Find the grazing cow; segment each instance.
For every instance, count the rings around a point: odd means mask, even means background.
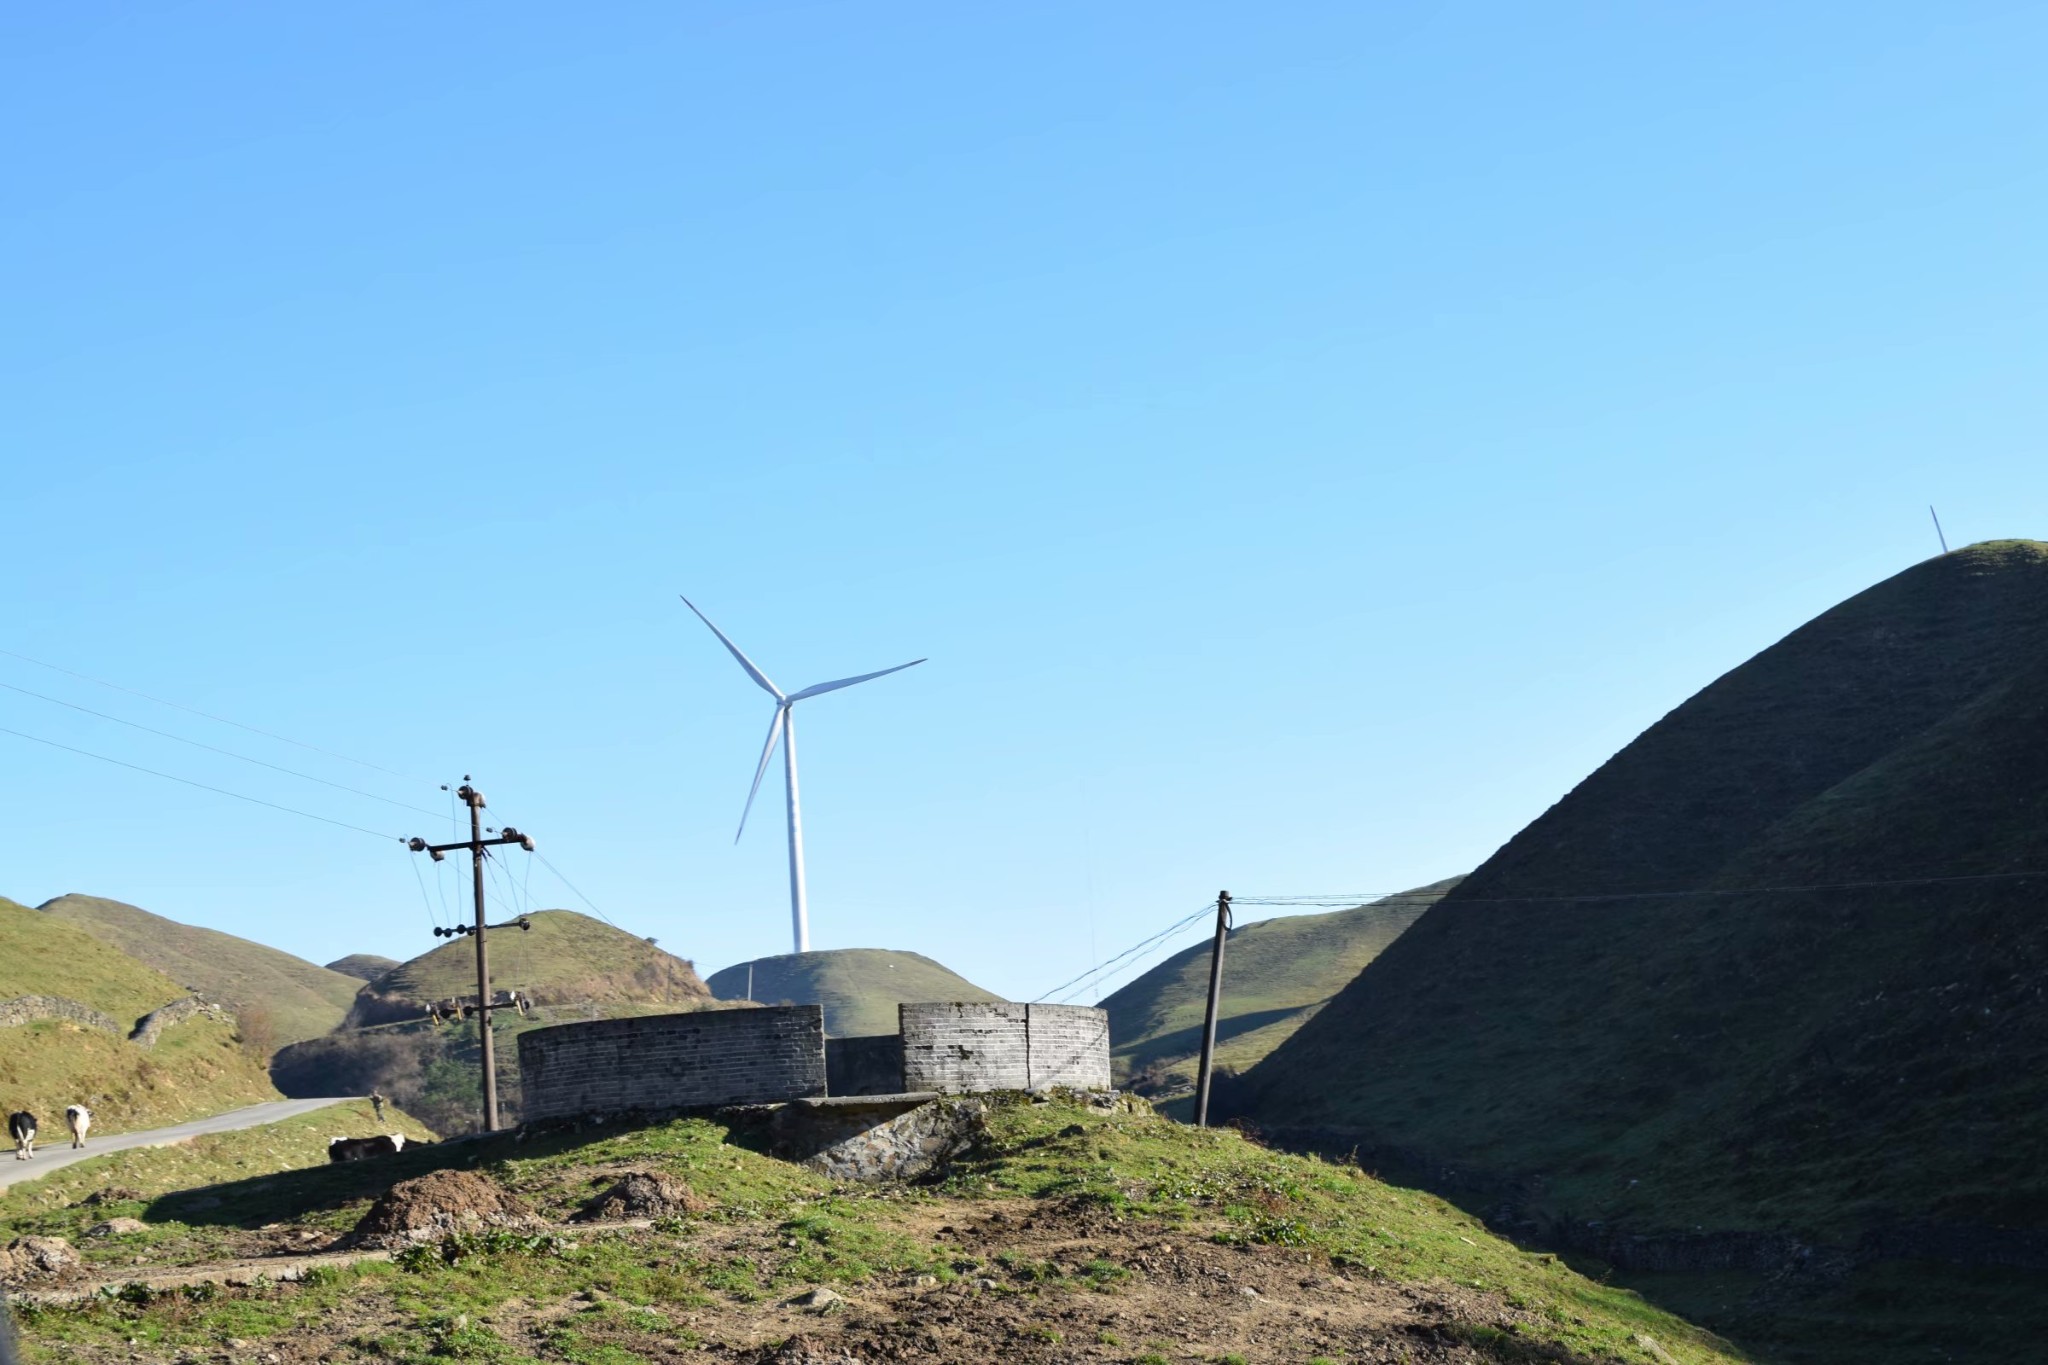
[[[35,1137],[39,1128],[35,1116],[25,1111],[9,1114],[8,1125],[9,1135],[16,1144],[16,1160],[32,1160]]]
[[[85,1145],[85,1139],[92,1123],[93,1115],[89,1108],[80,1104],[73,1104],[66,1107],[65,1114],[67,1124],[72,1136],[72,1149],[82,1149]]]
[[[330,1163],[352,1162],[400,1152],[405,1142],[403,1135],[387,1134],[372,1137],[358,1138],[336,1137],[330,1140],[328,1151]]]

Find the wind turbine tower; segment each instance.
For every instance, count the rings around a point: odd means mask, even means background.
[[[790,891],[794,952],[809,952],[808,920],[793,709],[797,702],[894,673],[926,661],[921,659],[875,672],[817,684],[786,695],[687,597],[681,598],[724,645],[750,678],[775,699],[776,707],[734,842],[742,836],[749,812],[779,742],[783,750],[786,784]]]

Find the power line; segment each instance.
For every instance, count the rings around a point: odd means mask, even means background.
[[[1118,963],[1168,938],[1175,933],[1212,912],[1215,904],[1211,901],[1203,905],[1200,909],[1076,977],[1055,987],[1036,998],[1036,1002],[1043,1002],[1070,990],[1107,970]]]
[[[596,916],[616,929],[620,927],[599,909],[543,854],[536,851],[533,855]]]
[[[403,838],[255,797],[144,767],[0,726],[0,733],[6,734],[191,787],[368,835],[381,840]]]
[[[407,775],[371,762],[355,758],[233,720],[115,683],[100,679],[10,650],[0,649],[0,655],[24,662],[191,714],[329,757],[403,778]]]
[[[436,812],[289,768],[152,727],[0,681],[1,688],[161,737],[355,795],[419,813],[435,816]]]

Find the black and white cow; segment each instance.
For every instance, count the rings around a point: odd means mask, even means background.
[[[19,1111],[8,1115],[8,1132],[16,1147],[16,1160],[32,1160],[35,1139],[38,1129],[37,1121],[34,1115],[25,1111]]]
[[[400,1152],[406,1140],[402,1134],[386,1134],[372,1137],[358,1138],[336,1137],[330,1140],[328,1151],[330,1163],[352,1162]]]
[[[85,1139],[93,1121],[93,1115],[89,1108],[81,1104],[68,1105],[65,1111],[66,1122],[72,1136],[72,1149],[79,1149],[85,1147]]]

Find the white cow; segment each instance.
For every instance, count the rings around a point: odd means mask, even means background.
[[[67,1124],[72,1135],[72,1148],[77,1149],[85,1147],[85,1139],[91,1127],[93,1116],[89,1108],[80,1104],[73,1104],[66,1107],[65,1114]]]

